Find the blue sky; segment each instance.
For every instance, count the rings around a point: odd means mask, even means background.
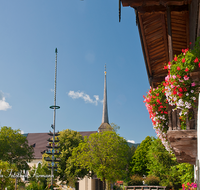
[[[33,132],[48,132],[51,128],[53,121],[53,110],[48,108],[53,104],[54,93],[52,91],[54,87],[55,48],[58,48],[57,104],[61,107],[56,113],[56,130],[70,129],[80,131],[93,131],[97,130],[101,123],[102,115],[102,106],[104,78],[104,65],[106,62],[107,68],[107,90],[109,121],[114,123],[120,126],[119,134],[128,140],[133,140],[137,143],[141,142],[147,136],[156,136],[154,131],[147,111],[143,102],[143,96],[149,88],[147,76],[134,10],[129,7],[122,7],[122,18],[120,24],[118,20],[118,0],[40,0],[29,1],[25,0],[10,0],[1,2],[0,11],[0,22],[1,26],[0,35],[0,125],[3,126],[9,126],[15,129],[20,129],[26,133]],[[76,95],[78,93],[88,97],[89,101],[87,101],[82,98],[73,99],[69,94],[71,90]],[[95,101],[95,97],[99,97],[99,101]]]

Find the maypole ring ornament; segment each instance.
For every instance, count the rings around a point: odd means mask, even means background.
[[[55,105],[49,107],[52,109],[56,108],[54,109],[60,109],[60,106],[53,106]]]

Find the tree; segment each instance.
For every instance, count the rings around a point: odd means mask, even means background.
[[[87,170],[83,169],[78,166],[75,166],[75,161],[71,159],[72,152],[74,148],[78,147],[79,143],[83,141],[83,137],[82,136],[79,132],[68,129],[67,129],[60,132],[59,141],[61,149],[61,155],[58,156],[61,158],[61,161],[59,162],[58,173],[60,180],[65,181],[67,181],[67,184],[74,187],[76,180],[77,182],[77,177],[84,177],[88,172]]]
[[[131,173],[134,174],[141,175],[139,176],[147,175],[149,170],[147,167],[148,162],[148,158],[147,154],[150,146],[152,142],[152,138],[148,136],[141,142],[141,143],[137,148],[132,158],[131,165]]]
[[[72,158],[76,161],[76,165],[82,167],[86,169],[94,172],[97,176],[99,178],[103,181],[103,189],[105,190],[105,182],[106,180],[110,182],[118,180],[124,178],[122,177],[126,174],[127,162],[128,164],[127,153],[129,149],[129,148],[125,139],[116,134],[115,132],[111,131],[106,131],[104,132],[91,134],[89,137],[84,139],[84,142],[81,142],[78,147],[74,150],[72,154]]]
[[[115,132],[117,132],[120,128],[120,126],[116,125],[118,124],[112,123],[109,125],[111,126],[111,130]]]
[[[176,168],[171,169],[173,168],[171,167],[174,166],[178,164],[174,155],[169,153],[162,144],[161,140],[159,138],[157,139],[153,139],[153,140],[150,147],[149,146],[149,151],[147,155],[149,159],[148,166],[149,171],[149,175],[151,175],[159,177],[161,181],[161,185],[172,186],[177,185],[181,182],[180,181],[177,177],[177,172]]]
[[[16,170],[16,168],[15,164],[9,164],[8,162],[0,160],[0,186],[1,190],[5,189],[4,188],[9,186],[14,187],[15,181],[13,177],[12,179],[10,175],[13,175],[13,172],[17,171]]]
[[[193,176],[194,174],[192,165],[187,163],[178,163],[174,154],[170,154],[165,148],[162,143],[160,139],[159,138],[157,139],[153,139],[153,140],[149,148],[148,154],[147,155],[149,159],[148,166],[149,171],[149,175],[153,175],[160,178],[161,181],[160,184],[166,186],[175,187],[175,189],[181,188],[181,184],[194,181],[193,180]]]
[[[28,145],[28,141],[27,141],[26,137],[21,134],[19,128],[18,130],[14,130],[10,127],[7,127],[5,126],[1,128],[0,133],[0,145],[1,143],[0,150],[0,160],[7,161],[11,164],[14,163],[15,163],[19,171],[20,170],[27,169],[29,168],[27,162],[30,162],[33,158],[33,147]]]
[[[47,183],[48,179],[50,179],[51,178],[47,177],[51,175],[51,172],[47,166],[47,164],[44,160],[44,158],[42,164],[40,162],[37,167],[37,169],[35,165],[33,166],[29,172],[29,177],[28,175],[29,181],[29,186],[25,189],[30,190],[28,189],[33,190],[43,190],[47,187]]]

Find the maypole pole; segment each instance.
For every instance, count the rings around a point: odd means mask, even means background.
[[[52,129],[53,127],[53,139],[52,154],[52,162],[51,166],[52,164],[51,171],[51,189],[53,190],[53,186],[54,172],[54,163],[55,165],[54,159],[55,159],[54,155],[55,151],[55,125],[56,113],[56,109],[59,109],[60,107],[61,106],[56,106],[56,92],[57,76],[57,52],[58,54],[57,49],[56,47],[55,52],[56,55],[55,60],[55,75],[54,90],[54,105],[49,107],[52,109],[54,109],[53,124]]]

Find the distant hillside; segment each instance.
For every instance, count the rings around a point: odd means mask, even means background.
[[[139,144],[140,146],[140,143],[135,143],[127,142],[129,146],[130,147],[134,146],[136,149]]]

